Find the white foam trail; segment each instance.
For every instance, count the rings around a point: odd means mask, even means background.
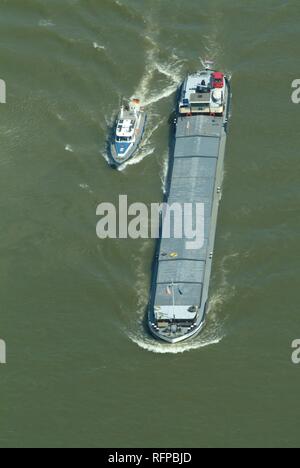
[[[41,27],[54,27],[55,25],[55,23],[51,20],[47,19],[43,19],[39,21],[38,25]]]
[[[229,269],[225,267],[227,262],[239,256],[239,253],[233,253],[226,256],[222,259],[218,272],[221,276],[219,285],[210,298],[208,307],[206,324],[200,334],[193,339],[176,344],[161,343],[143,332],[143,323],[148,302],[149,296],[149,289],[148,278],[143,269],[143,262],[142,260],[145,256],[145,249],[148,249],[149,244],[145,243],[135,260],[137,264],[137,281],[134,289],[139,292],[137,303],[137,318],[138,329],[126,333],[131,341],[137,345],[142,349],[159,354],[179,354],[220,343],[226,337],[224,325],[227,317],[221,314],[225,304],[235,295],[235,288],[229,284],[227,278]]]
[[[108,164],[112,163],[111,162],[111,160],[108,155],[107,152],[103,151],[100,151],[101,156],[105,159]]]
[[[111,115],[113,116],[109,117],[106,115],[105,118],[106,126],[108,127],[112,127],[115,123],[115,116]]]
[[[181,73],[183,61],[180,61],[174,53],[171,54],[171,60],[168,64],[162,63],[159,59],[159,47],[151,35],[156,34],[155,25],[149,23],[148,29],[150,32],[146,38],[149,44],[149,48],[146,55],[146,60],[145,71],[132,97],[140,99],[144,107],[148,107],[147,111],[148,119],[146,126],[146,131],[140,148],[132,159],[122,165],[118,170],[122,172],[129,166],[137,164],[144,160],[145,158],[154,153],[155,149],[151,143],[151,140],[154,133],[163,123],[165,118],[159,120],[159,115],[154,115],[151,111],[151,106],[172,95],[176,90],[181,80]],[[153,78],[157,72],[163,77],[160,81],[162,89],[157,89],[153,92]],[[112,127],[114,120],[113,118],[109,120],[106,119],[107,127]],[[104,150],[103,155],[108,162],[110,159]]]
[[[176,80],[175,76],[178,77],[178,72],[174,77],[174,66],[173,66],[170,64],[166,66],[166,65],[155,62],[155,66],[158,71],[163,75],[167,77],[172,79],[174,82],[174,79],[177,83],[177,79]],[[178,59],[175,61],[178,62]],[[179,80],[180,78],[180,77],[178,78]],[[175,65],[174,63],[173,65]]]
[[[163,195],[164,194],[166,194],[167,188],[167,179],[169,167],[169,163],[168,154],[166,154],[163,159],[163,163],[160,175],[162,186]]]
[[[94,49],[99,50],[106,50],[106,47],[97,43],[98,42],[93,42],[93,45]]]
[[[125,170],[128,166],[130,166],[138,164],[142,161],[147,157],[153,154],[155,150],[155,148],[150,146],[150,142],[153,135],[157,129],[161,126],[165,119],[161,119],[156,125],[146,131],[145,135],[143,139],[142,143],[135,156],[127,162],[122,165],[117,169],[121,172]],[[150,118],[147,126],[151,125]]]
[[[141,150],[137,152],[136,156],[126,162],[119,167],[118,166],[118,171],[121,172],[125,171],[128,166],[132,166],[138,164],[142,161],[147,157],[153,154],[155,150],[156,149],[152,147],[152,148],[145,149],[141,149]]]
[[[163,99],[167,98],[173,94],[176,90],[178,85],[177,86],[177,83],[167,87],[162,91],[155,94],[149,95],[151,96],[147,99],[144,99],[143,102],[145,106],[149,106],[150,105],[158,102],[162,100]]]
[[[143,326],[146,310],[149,298],[149,279],[148,272],[143,260],[153,248],[153,243],[150,241],[145,241],[142,245],[134,260],[136,264],[137,279],[133,290],[138,291],[137,302],[137,321],[135,330],[125,331],[130,340],[143,349],[150,352],[160,354],[180,354],[185,352],[199,349],[208,346],[220,343],[224,336],[221,325],[215,319],[209,322],[200,334],[192,340],[188,340],[177,344],[169,344],[157,341],[149,335],[144,333]],[[216,305],[214,301],[212,305]]]
[[[79,183],[79,187],[83,190],[86,191],[91,194],[94,192],[91,190],[89,185],[85,183],[81,183],[80,185]]]
[[[157,124],[153,126],[149,129],[147,130],[146,128],[146,132],[142,142],[141,147],[142,149],[148,145],[153,135],[160,127],[163,123],[165,119],[161,119]],[[149,117],[148,122],[149,120],[149,126],[151,126],[151,122]]]
[[[158,102],[168,97],[174,93],[182,79],[181,75],[182,63],[173,53],[172,58],[174,60],[167,64],[161,63],[158,57],[159,48],[156,42],[151,37],[147,36],[146,37],[150,45],[150,48],[147,53],[145,71],[143,76],[132,97],[136,97],[140,98],[144,106],[149,106]],[[169,83],[165,85],[163,89],[157,90],[154,93],[150,91],[152,87],[151,85],[155,72],[159,72],[163,76],[168,79]]]
[[[71,145],[68,144],[65,146],[65,150],[69,152],[72,152],[73,154],[74,151]]]
[[[177,344],[169,345],[156,342],[151,342],[150,340],[142,339],[129,335],[130,340],[141,348],[147,351],[158,354],[182,354],[182,353],[202,348],[220,343],[223,337],[212,339],[202,340],[191,342],[185,342]]]

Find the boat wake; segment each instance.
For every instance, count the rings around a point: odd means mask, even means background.
[[[106,47],[97,43],[98,42],[93,42],[93,48],[99,51],[104,50],[106,50]]]
[[[128,166],[136,165],[155,152],[155,147],[152,143],[152,136],[156,131],[165,121],[166,117],[161,118],[161,114],[158,109],[158,103],[174,94],[182,80],[184,60],[180,60],[174,53],[166,51],[161,51],[158,40],[155,39],[158,33],[155,29],[155,24],[149,20],[146,36],[144,38],[146,47],[144,72],[136,87],[134,92],[130,99],[138,98],[147,113],[147,118],[146,131],[140,148],[134,157],[122,165],[118,170],[121,172],[125,171]],[[110,129],[114,122],[108,121],[107,124]],[[161,52],[168,58],[162,60]],[[106,154],[105,157],[106,161],[110,159]]]
[[[220,343],[222,338],[210,339],[202,339],[201,341],[185,342],[181,344],[170,345],[166,344],[161,344],[150,340],[144,339],[140,339],[137,337],[129,335],[129,338],[137,345],[142,349],[153,353],[160,354],[180,354],[189,351],[196,350],[202,348]]]
[[[137,299],[137,320],[135,324],[131,323],[131,330],[126,329],[125,332],[130,340],[140,348],[147,351],[158,354],[179,354],[190,351],[196,350],[213,345],[219,344],[226,336],[225,324],[227,319],[224,311],[228,302],[234,297],[235,291],[234,287],[228,282],[228,276],[230,269],[228,264],[238,257],[239,253],[233,253],[223,257],[217,269],[216,276],[217,286],[210,298],[208,307],[206,324],[200,334],[194,338],[177,344],[169,344],[160,342],[150,336],[144,328],[144,322],[149,296],[149,281],[145,266],[142,262],[141,259],[148,255],[148,248],[151,252],[152,246],[150,242],[144,244],[139,255],[135,260],[137,264],[137,278],[135,290],[140,292]]]
[[[168,153],[165,153],[162,159],[161,172],[160,171],[161,186],[163,194],[165,195],[167,191],[167,179],[168,175],[169,165]]]
[[[148,107],[162,100],[171,96],[177,89],[182,79],[182,71],[183,61],[179,60],[178,57],[172,54],[168,64],[162,63],[159,59],[159,48],[155,41],[148,36],[146,36],[146,40],[151,44],[146,54],[146,58],[145,71],[137,87],[133,96],[139,98],[145,107]],[[154,87],[152,85],[157,75],[160,75],[161,89],[157,89],[153,92]]]
[[[41,27],[46,27],[44,28],[50,27],[54,27],[55,25],[55,24],[52,20],[48,19],[42,19],[38,22],[38,26]]]
[[[93,192],[88,184],[84,183],[80,183],[79,185],[80,189],[82,189],[84,191],[88,192],[89,194],[93,194]]]
[[[144,331],[141,316],[146,312],[147,302],[138,314],[140,318],[139,323],[140,330],[132,331],[127,333],[130,340],[141,348],[150,352],[158,354],[180,354],[186,352],[200,349],[206,347],[219,344],[225,336],[224,322],[221,317],[220,313],[225,304],[231,297],[231,292],[225,289],[222,285],[211,298],[209,304],[206,324],[200,334],[194,338],[177,344],[169,344],[160,342],[153,338]]]
[[[65,147],[65,151],[73,153],[74,151],[73,147],[69,144],[68,143]]]
[[[155,126],[151,121],[154,119],[150,115],[148,118],[148,127],[146,128],[145,135],[139,148],[136,153],[135,156],[123,164],[118,169],[119,173],[125,171],[127,167],[138,164],[146,158],[151,155],[155,152],[155,147],[151,145],[151,140],[153,135],[159,128],[163,123],[165,119],[161,119]]]
[[[137,152],[135,156],[123,164],[119,167],[116,169],[120,172],[124,172],[128,166],[131,166],[136,165],[143,161],[146,158],[154,153],[155,149],[154,147],[150,148],[144,148],[140,147],[142,148]]]
[[[158,59],[158,55],[159,49],[157,45],[151,38],[147,36],[150,47],[146,55],[147,57],[145,71],[131,99],[136,97],[140,99],[147,113],[148,119],[145,136],[139,149],[135,157],[123,164],[118,170],[122,172],[129,166],[138,164],[146,158],[154,153],[155,149],[151,143],[153,134],[160,128],[165,121],[165,117],[158,121],[159,113],[153,111],[154,105],[158,103],[162,100],[171,96],[176,91],[181,80],[181,71],[183,63],[177,57],[173,55],[170,62],[166,64],[161,63]],[[154,86],[154,82],[157,72],[160,76],[161,89],[151,90]]]

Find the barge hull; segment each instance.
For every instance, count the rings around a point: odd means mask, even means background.
[[[198,115],[178,117],[176,127],[174,154],[171,160],[168,189],[166,200],[168,204],[178,203],[183,207],[186,202],[195,206],[200,203],[204,205],[204,239],[203,246],[197,250],[187,249],[188,238],[160,238],[157,249],[153,267],[153,275],[148,315],[148,323],[151,332],[155,337],[171,343],[182,341],[199,333],[204,326],[208,303],[208,299],[219,204],[221,198],[228,117],[229,117],[230,93],[229,83],[226,81],[226,110],[222,116]]]

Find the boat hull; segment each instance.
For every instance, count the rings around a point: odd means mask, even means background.
[[[165,202],[170,203],[204,203],[204,214],[205,234],[204,245],[197,251],[186,251],[186,238],[159,239],[153,265],[152,281],[148,311],[148,326],[151,333],[155,338],[173,344],[190,339],[200,333],[205,324],[209,297],[209,288],[219,205],[221,198],[221,190],[223,179],[224,162],[231,93],[229,83],[226,79],[226,88],[225,111],[222,116],[203,115],[179,116],[177,120],[174,151],[170,163],[167,191]],[[196,307],[195,319],[189,321],[187,316],[189,311]]]
[[[192,331],[181,336],[172,337],[171,335],[164,335],[155,331],[151,325],[150,323],[149,325],[151,331],[151,334],[157,339],[168,343],[173,344],[179,343],[188,340],[186,339],[191,339],[196,337],[202,330],[205,325],[205,321],[204,321]]]
[[[143,113],[140,119],[139,125],[136,130],[137,130],[135,141],[132,143],[124,155],[120,155],[120,153],[118,153],[115,141],[110,142],[110,153],[111,163],[112,167],[118,168],[131,159],[139,148],[142,141],[145,130],[146,123],[147,119],[147,114]]]

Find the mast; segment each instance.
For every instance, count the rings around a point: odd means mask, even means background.
[[[173,308],[173,317],[175,321],[175,298],[174,287],[174,283],[172,280],[172,292]]]

